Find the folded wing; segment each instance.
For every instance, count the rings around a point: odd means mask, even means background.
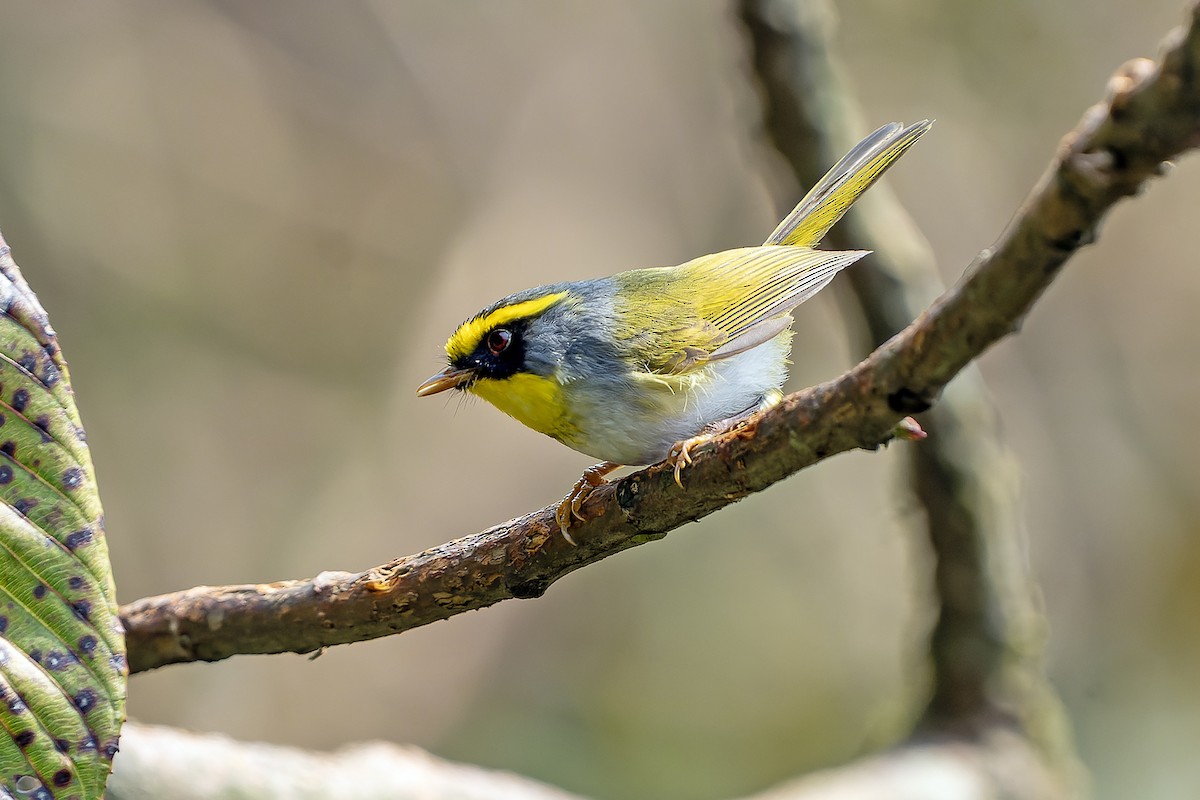
[[[791,324],[790,311],[827,285],[839,271],[866,255],[868,251],[822,251],[799,247],[761,246],[722,252],[702,257],[675,267],[632,271],[618,276],[625,284],[618,296],[637,300],[617,307],[618,325],[641,370],[659,375],[684,374],[712,361],[742,353],[779,335]]]
[[[618,333],[630,349],[644,376],[684,376],[708,363],[742,353],[767,342],[784,332],[791,323],[790,311],[827,285],[838,272],[866,255],[867,251],[824,251],[811,249],[873,182],[929,129],[932,123],[926,120],[904,127],[894,122],[878,129],[856,145],[818,181],[761,247],[743,248],[705,256],[675,267],[631,271],[617,276],[622,285],[616,309]]]

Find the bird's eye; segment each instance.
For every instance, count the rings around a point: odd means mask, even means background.
[[[509,330],[502,328],[497,328],[489,333],[487,337],[487,346],[492,355],[498,356],[506,350],[510,344],[512,339],[512,334]]]

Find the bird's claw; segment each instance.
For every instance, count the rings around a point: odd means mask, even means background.
[[[692,449],[713,439],[713,434],[704,434],[680,441],[674,444],[668,454],[667,461],[673,468],[674,480],[680,488],[684,488],[682,481],[682,472],[685,466],[690,466],[693,462],[691,454]]]
[[[569,528],[571,523],[572,509],[571,508],[573,501],[570,493],[560,504],[555,513],[555,519],[561,534],[566,541],[573,546],[578,544],[569,533]]]
[[[581,511],[582,504],[594,486],[587,478],[587,472],[585,476],[580,478],[560,503],[555,515],[556,522],[564,539],[573,546],[577,544],[569,532],[573,519],[584,521]]]
[[[573,546],[577,544],[568,531],[574,518],[582,522],[586,519],[582,513],[582,506],[593,489],[606,483],[605,475],[619,468],[620,465],[605,462],[587,469],[559,505],[555,514],[556,522],[564,539]]]

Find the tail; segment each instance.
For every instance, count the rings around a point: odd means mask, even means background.
[[[895,122],[881,127],[861,141],[844,156],[811,189],[766,241],[766,245],[815,246],[864,191],[872,185],[890,165],[912,146],[932,125],[932,121],[924,120],[905,128]]]

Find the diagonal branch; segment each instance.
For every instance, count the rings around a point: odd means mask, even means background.
[[[910,491],[924,513],[921,527],[935,562],[932,591],[939,615],[929,643],[932,684],[925,722],[944,728],[996,717],[999,710],[1014,711],[1029,729],[1045,729],[1039,720],[1054,705],[1039,664],[1040,622],[1021,552],[1022,532],[1017,515],[1016,462],[1000,440],[985,387],[975,370],[968,370],[955,381],[955,388],[921,421],[930,435],[921,446],[908,449]],[[738,11],[749,35],[756,75],[761,85],[766,134],[794,172],[800,186],[810,185],[823,174],[824,164],[857,141],[859,110],[833,51],[835,10],[828,0],[741,0]],[[866,324],[863,349],[869,350],[904,328],[923,309],[926,298],[943,291],[932,251],[894,195],[881,186],[859,203],[825,241],[830,248],[874,250],[874,256],[847,274]]]
[[[1200,5],[1193,5],[1186,25],[1169,35],[1161,61],[1130,61],[1111,80],[1108,98],[1087,111],[998,243],[978,257],[957,285],[942,295],[915,322],[841,377],[787,397],[780,405],[703,450],[685,475],[688,490],[680,491],[664,465],[652,466],[593,493],[583,507],[588,520],[572,531],[580,546],[572,548],[557,535],[552,507],[356,575],[323,575],[311,580],[221,588],[204,587],[137,601],[123,608],[133,672],[182,661],[221,659],[239,653],[303,652],[402,631],[509,598],[536,597],[559,578],[580,567],[666,534],[832,455],[856,448],[877,448],[903,415],[927,410],[960,369],[1017,327],[1068,258],[1082,245],[1094,240],[1097,226],[1110,207],[1161,172],[1161,163],[1200,143]]]

